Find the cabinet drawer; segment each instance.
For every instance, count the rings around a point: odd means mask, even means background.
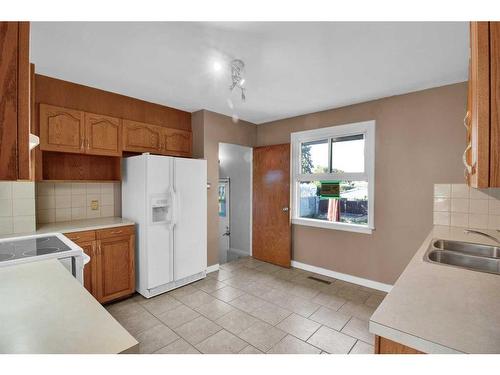
[[[84,242],[91,241],[95,240],[96,236],[96,235],[95,231],[91,230],[93,231],[85,231],[77,232],[65,233],[64,235],[69,239],[75,242]]]
[[[125,226],[106,229],[104,229],[96,231],[97,237],[97,239],[102,239],[120,236],[128,235],[132,235],[135,233],[135,229],[132,225],[130,226]]]

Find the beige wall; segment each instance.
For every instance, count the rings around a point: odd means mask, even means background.
[[[234,123],[230,117],[209,111],[204,110],[192,113],[193,148],[195,157],[202,157],[207,159],[207,166],[208,182],[212,185],[208,192],[208,225],[207,229],[208,237],[208,250],[207,261],[208,265],[218,264],[218,200],[217,189],[219,176],[218,155],[219,142],[235,144],[252,147],[256,142],[256,137],[257,129],[255,125],[249,122],[241,121]]]
[[[372,235],[293,225],[293,260],[344,273],[391,284],[395,281],[430,230],[433,218],[433,183],[463,183],[463,167],[461,163],[461,156],[465,146],[465,132],[462,121],[465,112],[466,83],[456,84],[378,100],[273,122],[257,126],[257,146],[290,142],[290,132],[376,119],[375,204],[375,230]]]

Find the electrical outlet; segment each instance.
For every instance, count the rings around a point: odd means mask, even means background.
[[[99,208],[99,201],[97,200],[92,200],[91,203],[91,210],[98,210]]]

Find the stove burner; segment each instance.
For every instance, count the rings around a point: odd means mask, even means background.
[[[31,250],[23,252],[23,255],[26,256],[44,255],[54,253],[60,251],[60,249],[55,247],[46,247],[48,248],[44,248],[33,250]]]
[[[3,261],[14,261],[18,259],[40,256],[44,256],[48,257],[51,255],[55,257],[60,253],[66,252],[72,250],[72,249],[56,236],[52,235],[40,237],[29,237],[25,238],[0,240],[0,263]]]
[[[6,261],[13,258],[14,256],[14,254],[0,254],[0,261]]]

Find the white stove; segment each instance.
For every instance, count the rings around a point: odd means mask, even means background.
[[[34,235],[19,237],[13,237],[4,239],[0,239],[0,267],[54,258],[58,259],[73,275],[79,282],[83,284],[83,269],[85,265],[90,259],[79,246],[60,233],[49,233],[47,234]]]

